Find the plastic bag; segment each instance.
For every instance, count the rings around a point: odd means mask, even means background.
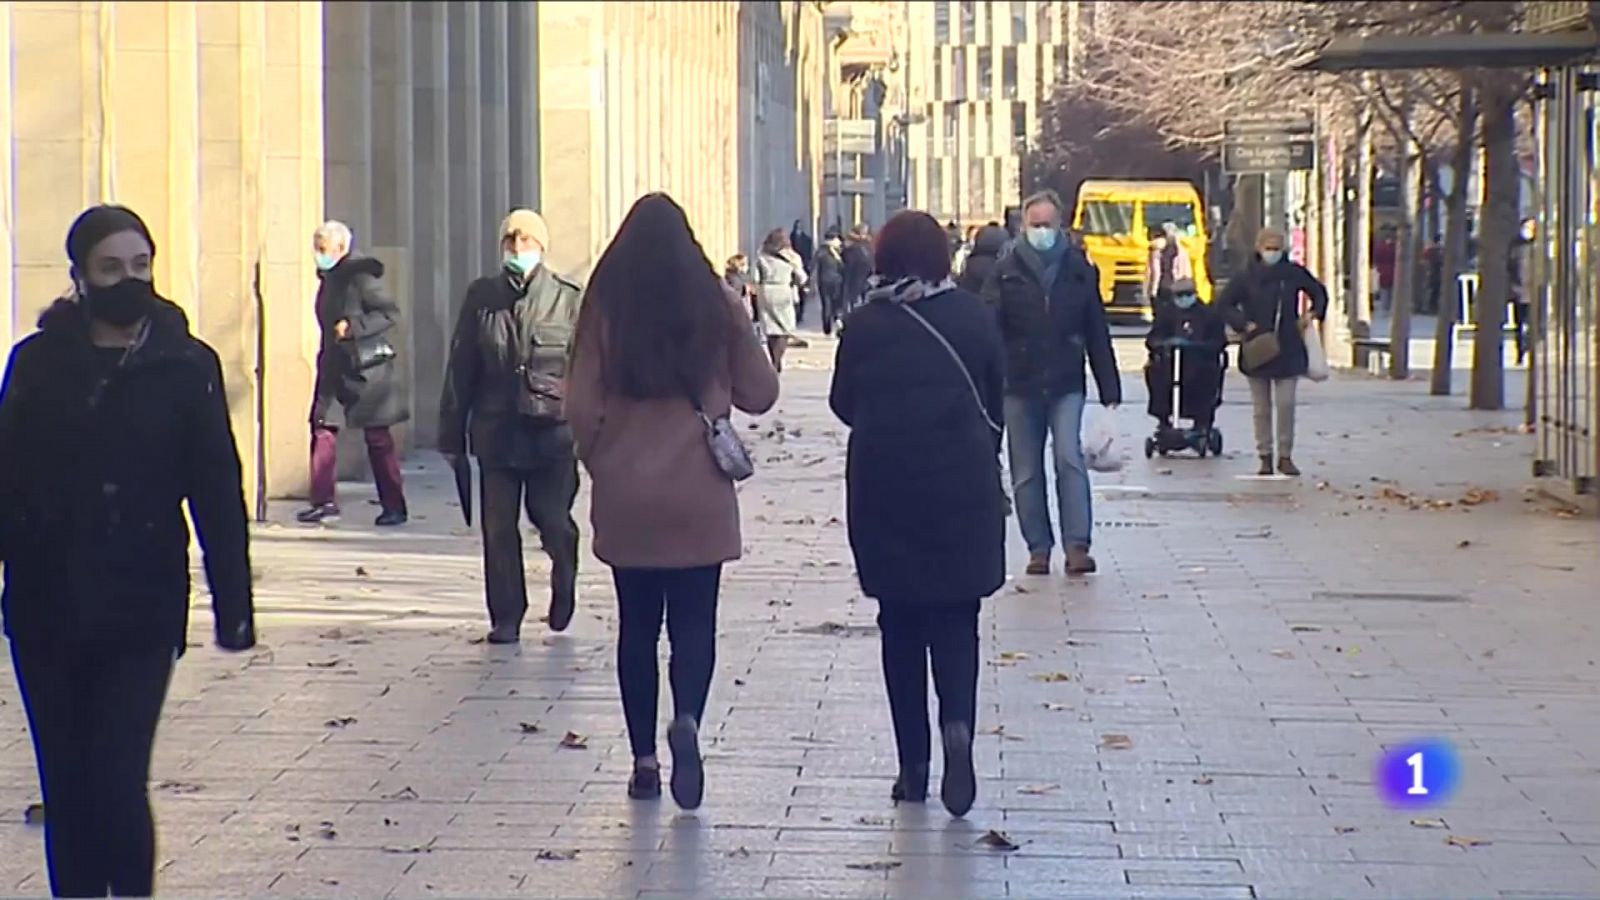
[[[1313,319],[1308,323],[1303,332],[1303,336],[1307,351],[1307,365],[1306,378],[1315,382],[1326,381],[1330,376],[1328,361],[1320,327],[1317,321]]]
[[[1092,410],[1086,415],[1082,435],[1082,446],[1085,463],[1088,469],[1097,472],[1119,472],[1124,464],[1117,443],[1117,431],[1113,414],[1108,410],[1102,409]]]

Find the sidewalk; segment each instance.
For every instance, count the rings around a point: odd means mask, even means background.
[[[447,472],[424,454],[407,469],[415,521],[400,532],[376,533],[362,512],[363,486],[345,485],[346,522],[326,529],[295,526],[286,504],[256,534],[262,650],[230,658],[203,646],[210,612],[197,609],[195,647],[180,665],[154,766],[164,896],[898,897],[1139,898],[1592,896],[1600,894],[1599,530],[1524,496],[1528,437],[1514,432],[1521,413],[1473,414],[1412,384],[1350,376],[1302,388],[1300,480],[1255,480],[1246,391],[1234,372],[1220,420],[1229,446],[1225,459],[1145,460],[1136,453],[1147,428],[1133,342],[1122,342],[1129,396],[1118,421],[1136,458],[1096,483],[1100,574],[1089,580],[1016,576],[984,613],[977,809],[955,822],[937,805],[895,808],[887,801],[895,760],[879,668],[873,603],[858,596],[843,524],[844,430],[826,412],[828,340],[794,352],[779,409],[751,427],[760,473],[742,491],[748,556],[725,577],[718,672],[706,724],[707,804],[696,815],[625,799],[629,760],[614,675],[615,612],[605,568],[588,561],[579,614],[569,634],[546,637],[532,621],[518,650],[470,643],[484,629],[478,540],[461,523]],[[37,791],[20,704],[10,678],[0,693],[0,803],[12,811],[0,833],[0,893],[45,894],[39,831],[21,822]],[[1427,813],[1391,812],[1373,794],[1370,765],[1382,745],[1416,736],[1448,739],[1463,759],[1462,789],[1450,805]],[[1021,845],[1012,853],[979,844],[991,828]],[[543,588],[546,565],[529,537],[530,579]],[[1012,571],[1026,555],[1013,533]]]

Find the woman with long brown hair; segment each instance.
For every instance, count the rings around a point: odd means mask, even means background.
[[[704,789],[698,734],[714,668],[716,610],[722,565],[741,556],[740,519],[733,479],[749,473],[730,473],[723,453],[736,438],[727,422],[733,408],[759,415],[777,402],[779,380],[754,336],[743,303],[723,284],[694,235],[681,207],[664,193],[652,193],[636,202],[597,264],[587,288],[572,355],[565,410],[580,458],[592,480],[591,516],[595,554],[613,568],[619,607],[618,673],[635,768],[627,790],[636,800],[660,796],[660,771],[656,753],[658,678],[657,645],[664,616],[672,649],[669,676],[675,710],[667,735],[673,755],[672,794],[682,808],[698,808]]]

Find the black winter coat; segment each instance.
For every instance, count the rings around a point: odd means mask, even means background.
[[[853,312],[840,339],[830,397],[831,410],[851,429],[848,448],[847,499],[849,536],[863,593],[887,602],[940,603],[968,602],[997,592],[1005,578],[1005,503],[999,466],[1000,437],[984,419],[984,411],[996,424],[1002,419],[1004,354],[992,316],[976,296],[958,289],[917,300],[914,308],[942,333],[961,356],[982,397],[983,408],[950,353],[913,318],[891,301],[874,301]]]
[[[474,280],[467,290],[451,343],[440,404],[439,450],[446,454],[463,454],[469,450],[485,464],[517,467],[573,454],[571,435],[567,427],[542,427],[560,423],[533,420],[523,414],[529,406],[530,388],[522,368],[529,368],[564,383],[581,299],[581,286],[541,265],[525,282],[504,272]]]
[[[312,424],[364,428],[393,426],[409,419],[410,411],[406,385],[394,359],[361,371],[355,363],[356,344],[365,341],[388,341],[398,350],[399,307],[382,286],[383,264],[374,258],[349,255],[327,272],[319,273],[320,283],[315,302],[321,337],[311,418]],[[349,322],[349,331],[343,340],[335,338],[335,327],[340,320]]]
[[[841,253],[824,244],[817,252],[815,259],[815,272],[814,279],[820,289],[826,291],[842,291],[845,278],[844,263]]]
[[[963,289],[975,294],[981,294],[984,286],[1010,239],[1005,229],[997,226],[985,226],[977,235],[972,248],[966,259],[958,284]]]
[[[40,330],[14,347],[0,394],[0,557],[5,567],[3,603],[5,631],[13,640],[49,644],[99,640],[123,646],[184,650],[190,602],[189,531],[182,509],[186,501],[204,554],[219,642],[232,647],[249,646],[254,634],[248,527],[241,472],[219,360],[211,348],[190,334],[181,309],[162,300],[142,343],[127,352],[98,349],[90,344],[86,319],[76,301],[61,300],[40,318]]]
[[[1121,403],[1121,383],[1095,268],[1079,248],[1066,246],[1054,283],[1047,292],[1044,286],[1044,262],[1027,242],[1017,242],[994,266],[982,296],[996,311],[1006,350],[1007,394],[1052,400],[1071,394],[1086,393],[1086,365],[1092,369],[1102,405]]]
[[[1285,258],[1269,267],[1258,259],[1254,260],[1244,273],[1229,282],[1217,302],[1220,310],[1234,329],[1247,337],[1252,328],[1272,329],[1275,323],[1281,352],[1272,360],[1255,371],[1240,366],[1243,374],[1249,377],[1276,379],[1296,378],[1307,374],[1308,357],[1300,322],[1303,296],[1309,299],[1311,316],[1320,321],[1326,316],[1328,297],[1325,287],[1304,267]]]
[[[867,284],[873,272],[874,264],[871,250],[866,241],[849,240],[844,245],[842,252],[843,274],[844,279],[843,294],[846,303],[856,303],[867,288]]]

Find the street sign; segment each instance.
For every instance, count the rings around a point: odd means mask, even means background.
[[[1258,174],[1310,169],[1314,168],[1314,142],[1308,138],[1280,140],[1230,140],[1223,144],[1223,170],[1231,174]]]
[[[875,120],[867,119],[850,119],[844,120],[830,119],[824,121],[824,151],[829,155],[840,153],[871,155],[875,153],[877,148],[877,124]]]
[[[854,178],[846,177],[835,187],[836,179],[832,176],[824,177],[823,194],[830,194],[839,193],[847,195],[871,195],[876,192],[875,178]]]
[[[1238,116],[1224,121],[1224,137],[1237,137],[1278,136],[1285,137],[1302,135],[1309,136],[1314,133],[1314,123],[1312,117],[1307,114],[1295,112],[1286,113],[1268,113]]]

